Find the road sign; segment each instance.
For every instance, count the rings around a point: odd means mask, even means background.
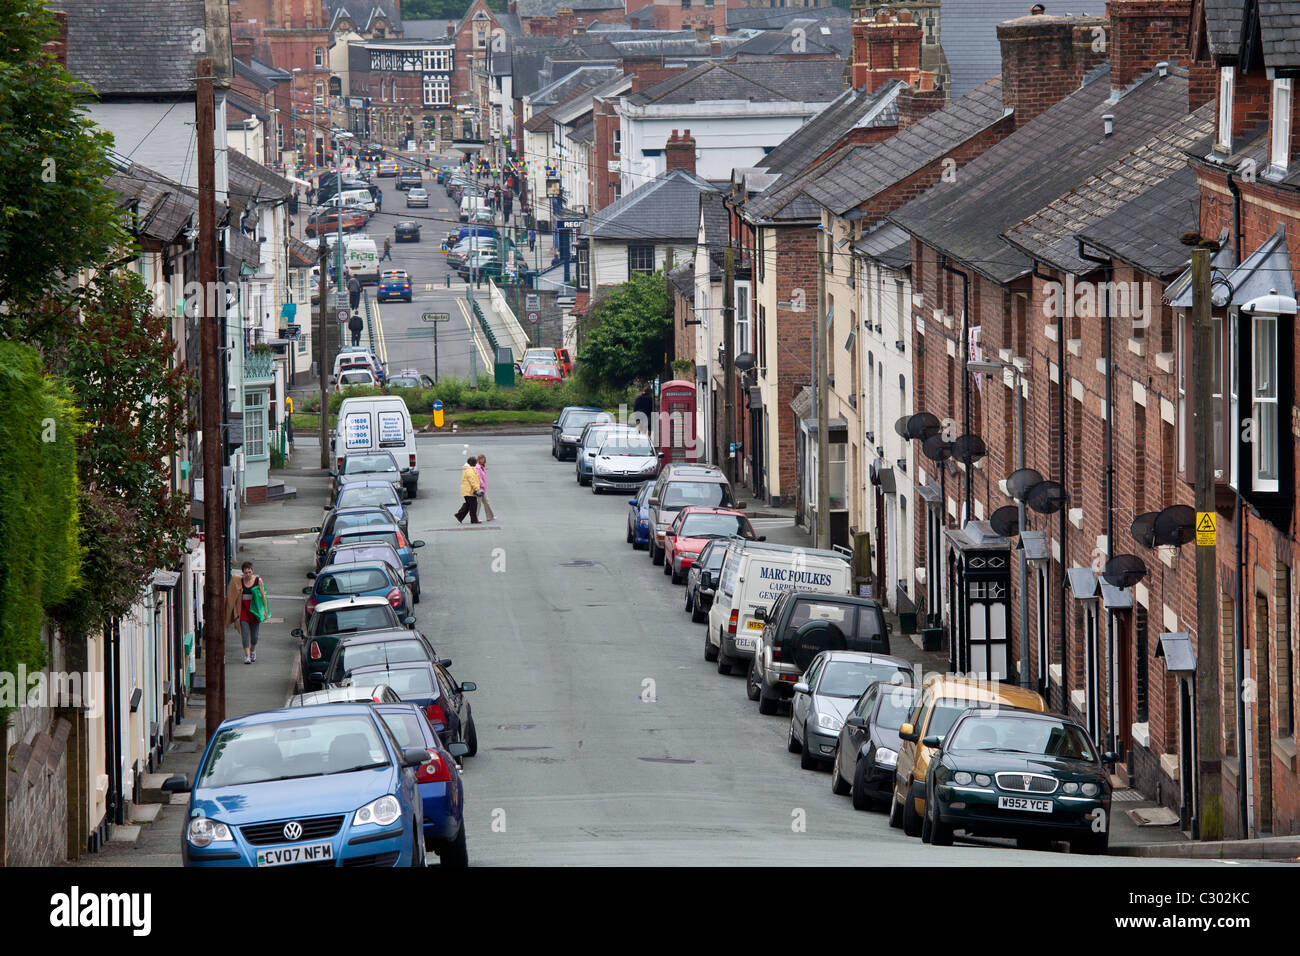
[[[449,322],[451,317],[449,313],[427,312],[422,314],[422,321],[427,322]]]
[[[349,309],[339,309],[337,312],[337,318],[340,323],[346,323],[350,317]]]
[[[1214,511],[1209,512],[1198,512],[1195,526],[1197,546],[1205,546],[1212,547],[1216,546],[1217,537],[1216,516]]]
[[[537,324],[539,320],[539,313],[535,311],[529,311],[526,315],[526,321],[531,324]]]

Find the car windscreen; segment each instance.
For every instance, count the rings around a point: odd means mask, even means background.
[[[217,735],[197,783],[198,787],[213,788],[348,772],[391,765],[390,755],[372,718],[363,712],[354,715],[314,716],[229,728]]]
[[[889,729],[897,730],[907,719],[916,699],[917,693],[914,688],[901,684],[892,684],[880,688],[880,697],[874,724]]]
[[[685,517],[678,532],[678,536],[694,538],[742,536],[746,538],[754,538],[754,532],[745,516],[718,514],[692,514]]]
[[[319,611],[313,616],[311,624],[311,636],[325,636],[396,627],[400,626],[395,613],[389,605],[370,606],[326,611]]]
[[[349,570],[336,572],[324,571],[317,578],[315,589],[317,595],[323,596],[357,594],[387,588],[391,583],[387,575],[381,570],[373,568],[358,568]]]
[[[340,509],[353,507],[376,506],[388,506],[400,503],[391,483],[374,486],[350,487],[343,489],[337,500],[336,507]]]
[[[354,683],[387,684],[401,699],[437,697],[437,691],[431,668],[367,669],[359,673],[354,669],[352,678]]]
[[[603,443],[599,449],[599,455],[618,456],[652,457],[656,454],[653,446],[641,436],[618,434]]]
[[[394,460],[390,455],[351,455],[344,458],[343,469],[343,474],[374,473],[390,473],[399,471]]]
[[[870,684],[879,681],[887,683],[899,675],[898,680],[911,683],[911,671],[903,671],[895,665],[887,662],[874,662],[854,660],[830,660],[822,671],[817,690],[818,694],[823,696],[859,698]]]
[[[608,420],[609,416],[607,412],[592,410],[576,409],[568,412],[560,419],[560,425],[565,430],[579,431],[588,423],[598,420]]]
[[[968,718],[962,722],[945,746],[949,749],[1013,752],[1041,756],[1057,757],[1091,762],[1098,759],[1085,733],[1071,722],[1030,718],[988,711]]]
[[[732,502],[727,486],[721,482],[671,481],[667,484],[660,504],[662,508],[678,509],[690,506],[707,507],[731,506]]]
[[[396,640],[345,646],[338,651],[337,667],[331,676],[346,676],[349,671],[369,666],[385,666],[389,664],[428,660],[429,656],[425,643],[417,639],[394,639]],[[384,682],[377,679],[373,683]]]

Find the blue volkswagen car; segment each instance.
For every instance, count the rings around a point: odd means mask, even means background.
[[[460,771],[456,759],[465,754],[468,748],[462,742],[444,746],[422,711],[413,703],[392,703],[373,705],[404,749],[425,748],[430,759],[417,770],[417,784],[423,807],[425,848],[437,853],[443,866],[467,866],[468,862],[463,816],[463,788]]]
[[[417,788],[417,768],[430,761],[425,747],[404,750],[390,729],[368,703],[345,703],[263,712],[224,721],[207,745],[188,804],[188,823],[181,838],[182,859],[186,866],[264,867],[291,865],[336,866],[422,866],[425,862],[423,804]],[[173,793],[189,789],[184,777],[171,777],[163,787]]]
[[[635,497],[628,499],[627,532],[627,541],[635,549],[640,549],[648,546],[651,534],[648,502],[651,489],[656,482],[649,480],[644,482]]]

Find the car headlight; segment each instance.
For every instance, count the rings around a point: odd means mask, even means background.
[[[973,778],[970,773],[963,771],[959,771],[954,774],[953,779],[956,784],[961,785],[968,785],[972,783]]]
[[[233,840],[231,832],[227,825],[206,817],[196,817],[191,819],[187,829],[187,838],[191,845],[201,848],[205,847],[214,842],[229,842]]]
[[[974,777],[975,783],[981,786],[988,786],[992,783],[990,775],[985,774],[976,774]]]
[[[1062,793],[1069,795],[1077,794],[1080,788],[1078,783],[1074,782],[1068,782],[1063,784],[1062,789]]]
[[[818,715],[817,721],[819,728],[834,732],[838,732],[842,726],[842,722],[837,718],[832,715],[823,713]]]
[[[400,815],[400,806],[398,800],[392,795],[385,795],[360,808],[355,812],[352,825],[374,824],[383,825],[388,825],[397,820]]]
[[[897,751],[887,748],[878,748],[875,753],[875,761],[878,766],[895,766],[897,763],[898,755]]]
[[[1100,790],[1098,783],[1089,782],[1082,784],[1081,789],[1082,794],[1089,797],[1096,796]]]
[[[577,440],[578,436],[574,435],[561,435],[561,440],[566,441],[572,442]]]

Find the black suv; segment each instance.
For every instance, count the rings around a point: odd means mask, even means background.
[[[782,593],[767,613],[763,631],[747,676],[747,693],[750,700],[758,701],[760,714],[776,714],[780,702],[792,698],[794,685],[817,654],[825,650],[842,650],[890,654],[889,627],[878,600],[817,592],[788,591]]]
[[[423,183],[422,174],[417,170],[404,170],[399,172],[396,182],[396,188],[403,191],[415,187],[421,187]]]

